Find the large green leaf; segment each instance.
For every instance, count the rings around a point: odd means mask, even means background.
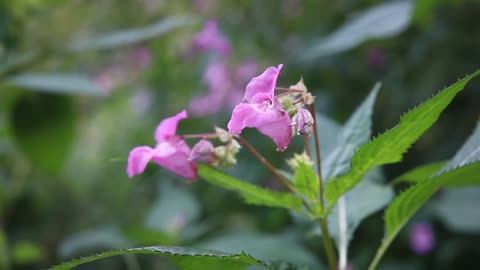
[[[266,266],[266,264],[245,253],[235,254],[229,254],[215,251],[198,249],[183,247],[155,246],[153,247],[148,247],[125,249],[121,249],[109,251],[78,259],[50,268],[52,270],[66,270],[85,263],[113,256],[131,254],[146,254],[166,256],[171,257],[175,264],[183,270],[202,270],[206,269],[213,270],[220,270],[225,269],[240,270],[252,265],[259,265]]]
[[[316,201],[319,197],[319,180],[318,176],[313,167],[313,165],[307,164],[300,162],[294,176],[294,184],[298,192],[304,195],[311,201]]]
[[[238,192],[243,197],[247,203],[275,207],[281,207],[301,211],[303,210],[303,201],[299,198],[290,193],[273,191],[252,184],[238,179],[212,167],[204,164],[199,164],[199,175],[208,182],[226,189]]]
[[[453,188],[445,190],[441,197],[434,206],[434,212],[449,228],[455,231],[465,233],[476,233],[480,232],[480,217],[477,206],[480,205],[480,187],[464,186],[466,187]]]
[[[271,234],[252,231],[239,231],[234,229],[221,235],[213,237],[199,243],[198,246],[202,248],[213,249],[218,249],[230,253],[239,253],[244,251],[250,254],[254,254],[256,258],[265,261],[274,261],[279,260],[289,262],[299,266],[308,266],[308,269],[323,269],[323,268],[316,255],[309,250],[300,240],[302,236],[291,231],[281,233]]]
[[[422,165],[410,170],[403,174],[397,177],[390,182],[393,186],[394,185],[405,182],[409,182],[414,183],[422,181],[429,178],[430,177],[440,170],[444,165],[445,167],[445,161],[440,161],[438,162],[433,162]]]
[[[161,36],[161,35],[184,26],[193,24],[192,23],[196,21],[190,16],[173,16],[161,20],[155,23],[141,27],[126,29],[108,33],[100,34],[96,36],[85,38],[80,38],[76,39],[68,45],[68,48],[74,51],[78,51],[98,49],[108,49],[120,46],[130,45]]]
[[[404,30],[410,24],[412,11],[412,1],[392,1],[387,3],[383,3],[371,8],[360,14],[350,21],[347,22],[332,33],[308,47],[301,53],[300,58],[303,61],[311,61],[320,57],[345,51],[353,48],[370,39],[379,38],[387,38],[396,35]]]
[[[327,184],[326,193],[326,197],[330,204],[329,208],[333,207],[340,196],[352,188],[361,181],[364,175],[371,169],[377,166],[401,161],[403,155],[408,149],[438,118],[440,114],[460,91],[461,91],[469,80],[480,74],[480,69],[473,74],[469,75],[443,90],[439,93],[422,104],[403,115],[398,125],[365,144],[356,152],[352,160],[351,170],[348,173],[334,179]]]
[[[416,212],[440,187],[451,184],[461,179],[467,179],[466,181],[473,183],[480,184],[480,162],[475,162],[455,169],[436,176],[427,180],[418,183],[408,189],[394,199],[392,203],[387,209],[385,214],[386,230],[386,234],[378,251],[369,269],[371,270],[375,269],[379,261],[395,237],[407,222]]]
[[[440,172],[446,171],[456,167],[465,165],[474,161],[480,160],[480,121],[476,127],[474,131],[462,146],[457,152],[453,158],[444,166]]]
[[[56,73],[47,73],[24,73],[7,78],[7,81],[12,84],[22,87],[38,91],[66,94],[79,94],[99,96],[105,95],[106,91],[96,83],[94,79],[82,74]]]

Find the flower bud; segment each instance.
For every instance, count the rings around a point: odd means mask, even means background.
[[[210,163],[214,162],[217,158],[213,144],[210,141],[203,139],[198,142],[198,143],[194,145],[190,154],[189,160],[199,161],[203,162]]]
[[[236,140],[232,139],[228,144],[216,147],[215,150],[216,156],[218,157],[213,164],[215,166],[226,168],[236,165],[237,161],[236,156],[238,153],[241,147],[239,143]]]
[[[313,117],[309,111],[303,108],[294,116],[293,121],[293,125],[295,125],[297,133],[301,135],[307,136],[311,134],[314,121]]]
[[[226,143],[230,142],[233,138],[232,134],[226,130],[218,127],[215,127],[215,131],[218,136],[218,138],[221,142]]]
[[[306,152],[304,152],[300,154],[295,153],[294,156],[286,161],[288,165],[292,168],[293,171],[296,171],[300,163],[302,163],[308,165],[308,166],[312,166],[314,163],[310,157]]]

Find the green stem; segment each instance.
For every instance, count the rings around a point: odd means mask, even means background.
[[[234,136],[253,153],[271,172],[288,188],[291,192],[295,194],[296,190],[288,179],[277,171],[273,165],[261,154],[257,151],[253,145],[252,145],[245,139],[239,135]]]
[[[315,105],[313,102],[310,107],[310,111],[314,120],[313,130],[314,136],[316,156],[317,169],[319,180],[319,189],[320,205],[323,213],[324,205],[324,188],[322,176],[321,156],[320,147],[320,141],[316,117],[316,110]],[[325,217],[320,219],[320,226],[322,233],[322,237],[323,243],[326,253],[329,266],[331,270],[337,270],[337,260],[334,246],[330,234],[328,226],[328,219],[326,215]]]
[[[328,263],[331,270],[336,270],[338,269],[337,265],[337,261],[334,247],[333,242],[330,236],[330,233],[328,227],[327,219],[320,219],[320,225],[322,233],[322,237],[324,246],[326,252],[327,258]]]

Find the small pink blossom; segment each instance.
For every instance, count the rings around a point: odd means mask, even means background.
[[[429,253],[434,247],[436,241],[434,232],[433,228],[431,224],[426,222],[420,222],[415,224],[414,224],[410,232],[410,247],[416,254],[421,255]]]
[[[198,177],[197,164],[194,162],[189,160],[191,149],[181,137],[176,134],[176,131],[179,121],[188,117],[187,112],[184,110],[179,113],[160,122],[155,131],[155,139],[157,143],[156,147],[152,148],[149,146],[138,146],[131,150],[128,160],[127,171],[128,176],[132,177],[143,172],[151,159],[158,164],[188,179],[194,179]]]
[[[260,75],[254,78],[248,83],[244,97],[248,103],[240,103],[234,108],[231,119],[228,124],[228,128],[231,133],[240,134],[245,127],[256,128],[263,134],[271,138],[276,144],[278,150],[284,150],[290,143],[292,139],[292,126],[290,117],[286,111],[284,111],[280,103],[274,95],[277,78],[283,66],[282,64],[277,67],[269,67]]]
[[[193,39],[192,44],[195,49],[204,50],[212,50],[217,51],[225,55],[230,54],[232,49],[230,43],[220,32],[217,21],[212,20],[208,20],[205,24],[203,28]]]

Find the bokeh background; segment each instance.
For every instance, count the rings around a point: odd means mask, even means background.
[[[188,1],[144,0],[70,0],[1,0],[0,5],[0,269],[40,269],[77,257],[114,248],[153,245],[188,245],[227,251],[247,250],[261,257],[283,259],[321,269],[325,262],[320,240],[315,232],[298,225],[287,211],[246,205],[234,194],[209,185],[201,180],[190,183],[151,163],[143,175],[130,179],[126,176],[126,160],[132,146],[153,144],[153,131],[160,120],[187,107],[192,117],[179,125],[181,133],[210,132],[215,125],[224,127],[248,80],[272,65],[285,64],[278,85],[287,87],[303,76],[305,83],[316,96],[319,112],[342,124],[379,80],[383,85],[375,106],[373,134],[377,134],[395,125],[401,114],[458,79],[480,67],[480,2],[475,0],[382,1],[374,0],[283,0],[243,1],[196,0]],[[480,264],[480,213],[472,212],[480,203],[479,192],[448,195],[448,190],[440,194],[422,210],[398,237],[384,259],[380,269],[469,269]],[[407,170],[424,163],[449,159],[475,129],[480,111],[480,83],[478,79],[471,82],[442,115],[438,122],[412,148],[401,164],[384,167],[385,182]],[[364,221],[355,233],[350,250],[351,269],[364,269],[379,245],[383,234],[382,213],[377,213]],[[78,269],[171,269],[167,260],[145,256],[126,256],[99,261]],[[258,184],[275,188],[276,184],[264,167],[243,149],[233,174]],[[282,154],[276,153],[272,142],[252,130],[245,135],[277,165],[285,167],[284,159],[301,150],[300,140]],[[208,23],[218,26],[219,34],[228,47],[206,48],[198,44],[198,35]],[[447,210],[438,208],[447,198],[453,201]],[[415,242],[428,243],[419,249]]]

